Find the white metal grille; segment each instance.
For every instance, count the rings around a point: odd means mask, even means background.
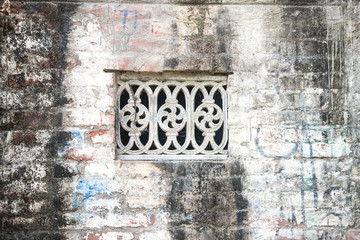
[[[117,119],[116,123],[117,132],[116,137],[118,158],[127,159],[126,155],[164,155],[178,155],[182,157],[192,155],[227,155],[227,143],[228,139],[227,124],[227,109],[226,76],[212,76],[189,74],[180,77],[169,74],[148,76],[134,74],[129,76],[119,75],[118,82],[116,115]]]

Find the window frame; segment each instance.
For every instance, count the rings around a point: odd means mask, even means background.
[[[115,102],[114,106],[115,110],[115,145],[116,143],[115,152],[115,158],[119,160],[149,160],[153,161],[170,160],[224,160],[228,158],[229,152],[229,140],[228,117],[228,102],[229,102],[227,89],[228,77],[232,72],[219,72],[197,71],[176,71],[154,72],[121,71],[114,71],[115,86]],[[180,82],[184,81],[199,82],[212,82],[225,83],[223,88],[225,92],[223,102],[225,103],[221,109],[224,113],[224,117],[222,125],[224,129],[223,130],[225,134],[221,137],[226,138],[224,148],[226,147],[226,149],[222,149],[220,154],[182,154],[170,154],[166,153],[154,154],[150,153],[132,154],[123,154],[121,148],[119,151],[119,146],[118,139],[120,138],[119,121],[119,113],[118,100],[119,96],[118,91],[121,83],[134,80],[144,82],[152,82],[156,81],[161,82],[167,81],[172,82]],[[151,103],[149,99],[149,109]]]

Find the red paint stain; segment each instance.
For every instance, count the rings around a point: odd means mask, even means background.
[[[96,155],[94,149],[84,148],[79,147],[81,148],[73,148],[67,151],[66,154],[66,158],[71,160],[78,161],[89,161],[94,159],[95,155]]]
[[[161,27],[160,26],[156,26],[156,28],[153,24],[152,26],[152,31],[151,29],[153,36],[155,34],[156,35],[161,34],[163,33],[159,31]]]

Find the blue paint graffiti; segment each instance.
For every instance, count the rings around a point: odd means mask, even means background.
[[[72,145],[79,145],[83,144],[84,140],[83,137],[79,131],[72,131],[72,138],[73,138],[71,146]]]
[[[86,197],[93,195],[98,194],[106,193],[107,191],[106,184],[104,180],[102,179],[83,179],[78,182],[76,193],[84,195]]]
[[[62,157],[65,156],[66,152],[70,145],[71,147],[78,146],[83,145],[84,141],[82,134],[79,131],[75,130],[74,129],[71,133],[72,137],[71,136],[71,141],[67,141],[64,145],[64,147],[59,151],[58,152],[58,156]]]
[[[73,204],[73,209],[77,209],[78,207],[78,201],[79,201],[77,197],[76,197]]]
[[[126,27],[126,23],[127,17],[130,12],[134,12],[132,11],[125,10],[121,10],[119,11],[124,13],[123,26],[124,30]],[[134,23],[134,29],[136,29],[136,23]]]
[[[295,116],[295,127],[303,129],[301,138],[296,142],[294,147],[290,151],[279,156],[273,156],[266,154],[260,145],[258,136],[260,132],[260,128],[258,128],[255,140],[256,149],[263,157],[278,159],[291,157],[300,148],[301,157],[341,157],[347,154],[351,154],[349,147],[346,143],[345,139],[346,126],[330,125],[320,126],[312,124],[302,119],[301,114],[312,109],[305,103],[306,95],[301,93],[299,96],[299,107],[295,103],[291,103],[281,91],[280,82],[280,73],[291,59],[285,57],[280,63],[276,71],[270,75],[275,76],[274,88],[277,94],[283,107],[293,109],[298,109],[301,111],[294,112]],[[326,136],[324,139],[315,139],[314,135],[317,135],[321,133]]]
[[[291,157],[298,149],[300,144],[300,141],[296,142],[295,145],[292,150],[290,150],[287,154],[279,156],[271,156],[265,153],[261,147],[259,143],[259,138],[258,136],[260,132],[260,127],[259,129],[258,127],[257,132],[255,139],[255,144],[258,151],[261,155],[267,158],[272,158],[276,159],[287,158]]]
[[[149,12],[144,15],[140,14],[137,10],[116,10],[119,12],[123,13],[123,21],[122,25],[123,29],[125,29],[127,24],[127,19],[128,21],[129,14],[134,14],[134,21],[133,28],[136,29],[137,27],[137,20],[141,18],[144,19],[148,18],[149,20],[151,17],[151,13]]]
[[[78,183],[75,196],[76,196],[75,201],[74,199],[73,207],[74,209],[78,208],[79,204],[79,199],[78,195],[83,195],[84,197],[82,201],[83,203],[87,201],[90,197],[95,195],[98,194],[105,194],[111,195],[108,190],[106,180],[104,179],[83,179],[78,182]]]

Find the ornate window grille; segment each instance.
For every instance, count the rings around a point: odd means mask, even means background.
[[[117,158],[124,160],[137,159],[158,159],[159,155],[167,155],[165,159],[224,159],[227,155],[228,136],[227,121],[227,96],[226,92],[227,74],[217,75],[212,75],[201,73],[184,73],[178,72],[152,73],[118,72],[116,76],[117,88],[116,111],[116,128]]]

